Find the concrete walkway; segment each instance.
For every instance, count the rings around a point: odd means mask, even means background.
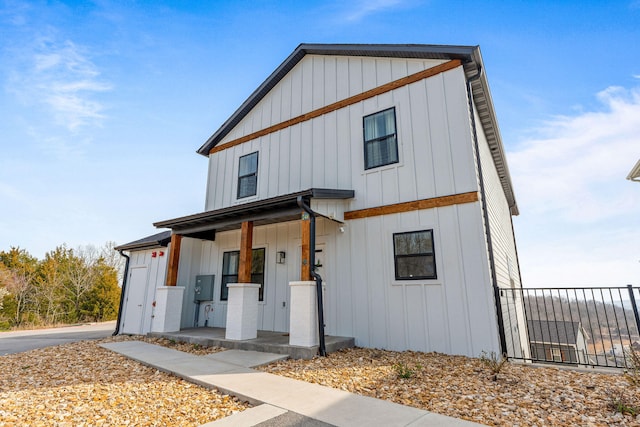
[[[465,427],[478,426],[477,424],[386,401],[258,371],[250,368],[282,359],[284,355],[240,350],[230,350],[205,356],[198,356],[139,341],[127,341],[101,344],[105,348],[163,371],[172,373],[187,380],[208,388],[213,388],[250,402],[254,408],[206,425],[207,427],[236,426],[408,426],[414,427],[423,426]]]

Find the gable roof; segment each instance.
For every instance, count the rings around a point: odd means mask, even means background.
[[[561,321],[527,320],[528,327],[529,339],[532,342],[540,342],[576,345],[580,327],[580,322]]]
[[[640,160],[639,160],[631,171],[627,177],[628,180],[635,181],[640,181]]]
[[[149,249],[159,247],[166,247],[171,239],[171,231],[166,231],[149,236],[121,245],[114,247],[115,250],[134,250]]]
[[[462,61],[467,78],[473,78],[471,85],[476,108],[506,197],[512,214],[518,215],[518,209],[508,168],[495,114],[479,46],[432,45],[414,44],[300,44],[289,56],[248,98],[196,152],[209,157],[210,150],[218,144],[307,54],[324,55],[427,59],[436,59],[447,60],[458,59]]]

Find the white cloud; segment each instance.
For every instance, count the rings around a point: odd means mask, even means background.
[[[611,87],[599,93],[598,98],[605,108],[599,112],[585,112],[579,115],[558,117],[549,122],[537,132],[539,136],[522,143],[517,151],[510,153],[509,160],[518,192],[519,203],[524,210],[539,214],[553,214],[565,220],[591,222],[617,216],[625,209],[637,204],[640,196],[640,188],[634,188],[624,179],[640,156],[640,89],[627,90],[617,87]]]
[[[406,1],[400,0],[357,0],[359,1],[345,3],[350,5],[350,7],[346,14],[345,19],[350,22],[360,21],[360,20],[369,15],[397,7],[407,2]]]
[[[32,46],[19,53],[20,60],[13,72],[8,89],[18,96],[22,101],[29,105],[40,105],[49,112],[56,123],[74,131],[84,126],[99,126],[104,118],[104,106],[95,98],[98,93],[111,90],[111,85],[100,78],[100,71],[83,51],[84,49],[69,40],[58,41],[55,36],[38,37]]]
[[[640,88],[610,87],[596,95],[602,106],[599,111],[580,112],[570,116],[556,117],[534,132],[536,136],[524,142],[513,152],[509,153],[509,162],[521,214],[515,221],[524,286],[547,286],[622,285],[640,282],[640,250],[636,244],[640,239],[640,185],[626,180],[626,176],[640,157]]]

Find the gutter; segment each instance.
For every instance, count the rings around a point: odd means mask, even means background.
[[[318,330],[319,336],[319,352],[320,356],[327,356],[326,349],[324,331],[323,303],[322,284],[322,278],[319,274],[315,272],[315,251],[316,229],[315,224],[316,214],[303,200],[302,196],[297,196],[297,203],[299,207],[309,214],[310,218],[310,275],[314,278],[316,283],[317,299]]]
[[[499,337],[502,356],[507,354],[506,336],[504,328],[504,322],[500,298],[500,290],[498,286],[496,273],[494,253],[491,235],[487,204],[486,191],[484,185],[484,179],[481,162],[474,110],[473,93],[471,85],[473,81],[480,78],[483,72],[482,68],[478,66],[477,72],[474,76],[467,78],[467,86],[469,109],[472,128],[472,135],[475,148],[479,179],[479,183],[483,213],[486,231],[486,236],[492,284],[496,309]]]
[[[123,278],[121,289],[121,293],[118,312],[117,319],[116,328],[112,335],[113,336],[118,335],[120,331],[120,327],[122,312],[124,301],[128,272],[130,260],[129,256],[125,254],[123,250],[119,250],[120,255],[126,258],[125,268]]]

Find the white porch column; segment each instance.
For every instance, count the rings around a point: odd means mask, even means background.
[[[316,281],[294,281],[289,283],[291,292],[290,311],[290,336],[289,345],[307,347],[319,346],[319,338],[316,293]]]
[[[176,332],[180,330],[181,317],[183,296],[185,287],[177,286],[166,286],[157,288],[156,293],[156,304],[151,325],[151,332]]]
[[[228,284],[228,291],[227,314],[225,338],[231,340],[245,340],[257,338],[258,311],[259,289],[261,284],[241,283],[235,284]]]

